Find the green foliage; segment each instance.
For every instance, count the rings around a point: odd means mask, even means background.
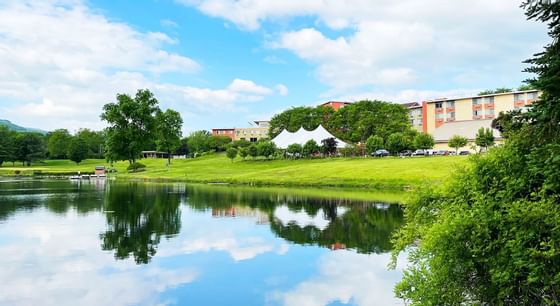
[[[209,141],[210,137],[212,137],[210,133],[208,131],[204,130],[203,130],[193,132],[188,136],[187,141],[188,147],[191,154],[198,153],[206,152],[209,151]]]
[[[511,88],[501,87],[493,90],[485,90],[478,93],[478,95],[486,95],[495,94],[512,92],[514,90]]]
[[[278,135],[281,131],[285,129],[291,132],[295,132],[302,127],[307,130],[314,130],[321,124],[325,124],[334,113],[334,110],[330,107],[320,106],[318,107],[298,107],[292,108],[274,116],[273,117],[270,122],[269,136],[272,139]]]
[[[248,148],[244,147],[240,147],[242,148],[239,148],[239,155],[244,161],[246,157],[247,157],[249,153]]]
[[[164,112],[160,111],[157,112],[155,117],[156,123],[156,140],[157,150],[166,152],[168,155],[168,164],[172,163],[171,162],[171,154],[180,146],[182,133],[181,130],[183,121],[179,113],[171,109],[169,109]]]
[[[371,135],[367,140],[365,144],[367,153],[371,154],[378,150],[383,148],[384,146],[384,141],[382,137],[375,135]]]
[[[264,142],[260,142],[257,144],[258,154],[260,156],[262,156],[268,159],[275,154],[276,149],[276,145],[273,142],[269,141],[262,141]]]
[[[482,149],[483,147],[486,152],[488,148],[494,145],[494,137],[493,132],[491,128],[480,128],[476,134],[475,143],[478,146]]]
[[[290,156],[292,158],[297,158],[301,157],[303,150],[302,146],[299,144],[292,144],[288,146],[286,151]]]
[[[46,156],[46,147],[45,142],[42,135],[34,133],[22,133],[17,135],[15,140],[16,142],[16,160],[20,161],[25,164],[29,165],[35,161],[44,159]]]
[[[226,156],[230,159],[232,163],[235,158],[236,158],[238,154],[238,150],[234,148],[228,148],[226,151]]]
[[[68,156],[69,147],[72,137],[69,132],[65,129],[59,129],[51,132],[47,135],[47,147],[49,158],[54,159],[66,159]]]
[[[233,147],[240,148],[248,148],[251,144],[252,143],[246,140],[237,140],[231,143]]]
[[[109,124],[107,130],[107,158],[112,161],[123,160],[128,160],[132,165],[140,155],[142,150],[146,147],[153,141],[156,128],[156,121],[154,115],[159,109],[157,100],[149,90],[138,90],[135,97],[133,98],[125,94],[117,94],[117,103],[109,103],[104,106],[101,118]]]
[[[128,171],[133,172],[137,172],[144,171],[146,167],[147,166],[139,162],[135,162],[130,164],[129,165],[127,168]]]
[[[225,151],[230,144],[232,143],[232,139],[230,137],[224,136],[212,136],[208,138],[207,146],[209,150],[218,152]]]
[[[311,139],[305,143],[302,149],[302,153],[305,158],[308,158],[320,153],[320,148],[318,144],[313,140]]]
[[[413,142],[413,146],[417,149],[421,149],[425,150],[434,148],[435,142],[433,136],[429,134],[425,133],[418,133],[414,138]]]
[[[362,148],[359,146],[350,144],[348,145],[344,146],[346,147],[340,149],[340,154],[345,157],[354,157],[362,155]]]
[[[322,140],[321,143],[321,152],[326,156],[331,156],[335,154],[337,150],[337,143],[336,139],[332,138],[327,138]]]
[[[522,84],[524,85],[520,85],[517,90],[520,91],[525,91],[537,89],[532,85],[530,84]]]
[[[542,91],[542,95],[525,114],[517,112],[502,116],[494,125],[508,133],[504,146],[491,149],[487,155],[475,155],[468,166],[462,169],[445,185],[439,189],[424,189],[405,206],[406,225],[395,237],[395,254],[409,250],[410,265],[396,289],[397,295],[408,300],[413,305],[560,305],[560,228],[558,224],[560,217],[560,80],[560,2],[528,1],[523,4],[529,18],[547,22],[553,42],[545,47],[545,51],[529,61],[533,66],[527,70],[538,75],[538,79],[530,80],[529,84]],[[490,138],[488,130],[480,130],[476,141],[479,146],[488,147]]]
[[[79,136],[75,136],[73,137],[72,137],[68,146],[68,150],[67,155],[70,160],[75,162],[78,164],[86,158],[88,154],[88,148],[87,143],[84,139],[77,137]]]
[[[103,158],[104,155],[105,135],[104,131],[92,131],[88,129],[80,129],[75,136],[82,139],[87,143],[88,151],[88,158]]]
[[[458,153],[458,150],[468,144],[468,142],[467,138],[464,137],[459,135],[455,135],[450,138],[448,143],[450,147],[455,148],[456,153]]]
[[[248,148],[248,152],[249,156],[251,156],[254,160],[259,154],[259,150],[256,144],[251,144]]]
[[[398,133],[394,133],[390,135],[387,139],[386,145],[386,149],[390,152],[395,155],[404,150],[408,149],[412,147],[412,143],[408,137],[404,134],[399,132]]]
[[[16,153],[17,149],[16,144],[16,133],[11,131],[5,126],[0,126],[0,167],[5,162],[9,161],[14,162],[16,159]]]

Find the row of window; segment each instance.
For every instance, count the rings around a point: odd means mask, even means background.
[[[520,93],[514,94],[514,101],[524,101],[524,102],[536,100],[538,97],[538,92],[530,92],[528,93]]]

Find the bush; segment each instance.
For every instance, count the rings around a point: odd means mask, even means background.
[[[135,162],[131,164],[127,167],[127,170],[130,172],[140,172],[145,170],[146,166],[143,164],[139,162]]]
[[[301,157],[302,151],[302,146],[299,144],[292,144],[288,146],[286,151],[291,158],[297,158]]]
[[[254,159],[259,155],[258,148],[256,144],[251,144],[248,148],[248,155],[252,157]]]
[[[259,142],[257,146],[258,151],[258,155],[262,156],[268,159],[275,154],[276,149],[276,145],[273,142],[269,141],[262,141],[264,142]]]
[[[230,159],[232,163],[235,158],[236,158],[238,154],[238,150],[234,148],[228,148],[226,151],[226,156]]]
[[[16,175],[20,175],[21,173],[21,171],[19,170],[15,170],[14,173]]]
[[[307,141],[303,147],[302,149],[302,153],[304,157],[308,158],[320,153],[320,148],[318,144],[313,140],[312,139],[308,141]]]
[[[371,154],[378,150],[383,148],[384,141],[382,137],[376,135],[372,135],[367,139],[365,144],[366,146],[366,150],[368,154]]]

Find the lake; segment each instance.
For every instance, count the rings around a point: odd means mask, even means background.
[[[44,180],[0,180],[0,305],[314,305],[399,305],[403,302],[394,298],[393,286],[401,278],[402,267],[388,271],[391,234],[404,223],[400,205],[371,200],[353,200],[330,196],[331,191],[305,192],[286,189],[127,182]]]

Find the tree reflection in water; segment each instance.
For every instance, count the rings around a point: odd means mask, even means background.
[[[150,185],[133,183],[135,184],[120,184],[111,185],[106,192],[104,206],[107,222],[107,230],[100,235],[103,250],[114,250],[116,259],[124,259],[132,255],[137,264],[146,264],[155,255],[162,236],[169,238],[179,233],[181,226],[181,215],[179,207],[184,194],[176,191],[176,185]]]

